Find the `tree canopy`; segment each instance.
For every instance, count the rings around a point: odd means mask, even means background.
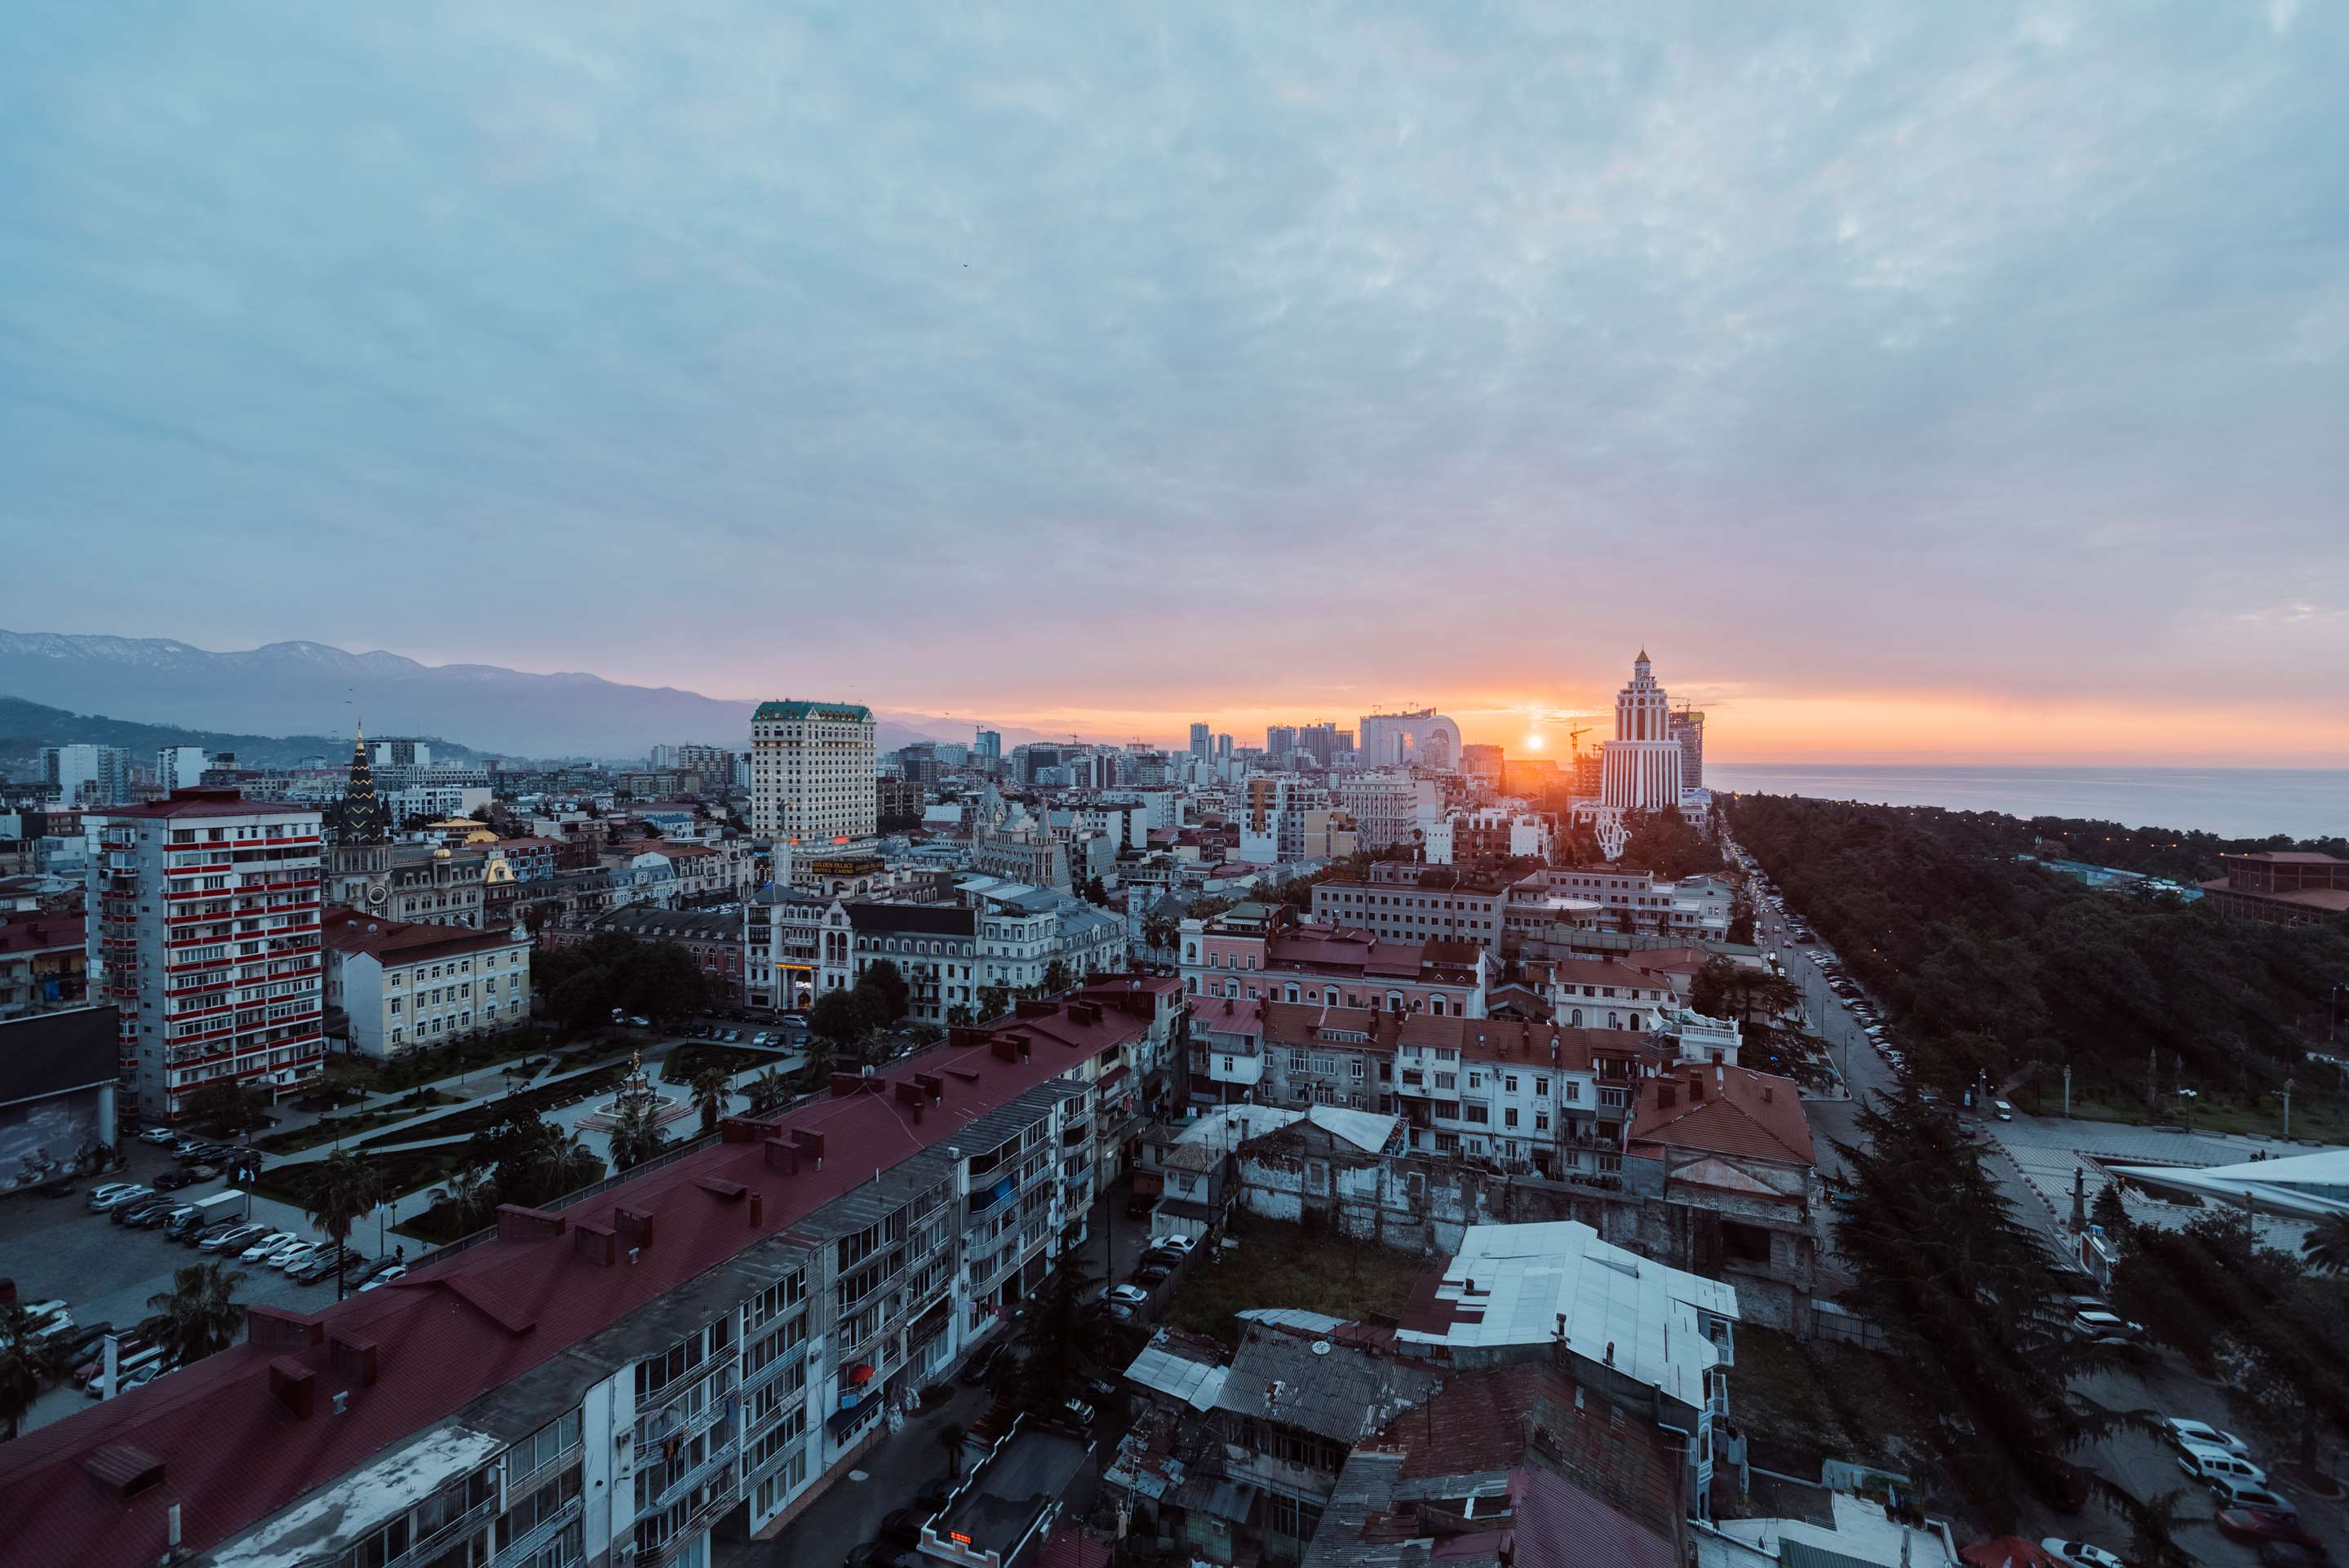
[[[615,1010],[655,1019],[678,1019],[698,1013],[709,1004],[708,981],[689,953],[680,944],[670,941],[641,941],[626,933],[605,930],[582,943],[533,951],[533,986],[558,1022],[575,1032],[607,1023]]]

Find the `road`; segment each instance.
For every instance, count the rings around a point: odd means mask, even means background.
[[[2058,1255],[2070,1255],[2068,1172],[2078,1145],[2108,1146],[2116,1157],[2203,1163],[2245,1159],[2258,1140],[2223,1141],[2159,1131],[2018,1115],[2014,1122],[1986,1121],[1985,1164],[2022,1220],[2038,1229]],[[1764,904],[1757,911],[1760,944],[1781,954],[1802,987],[1806,1008],[1853,1094],[1850,1099],[1806,1099],[1805,1108],[1817,1144],[1816,1165],[1823,1176],[1843,1176],[1847,1165],[1833,1144],[1857,1142],[1857,1112],[1868,1097],[1897,1093],[1900,1079],[1805,953],[1826,949],[1794,945],[1787,919]],[[2089,1449],[2088,1461],[2097,1472],[2145,1501],[2184,1487],[2179,1513],[2194,1522],[2180,1527],[2177,1540],[2207,1568],[2256,1568],[2257,1550],[2224,1539],[2207,1522],[2216,1505],[2181,1472],[2173,1449],[2156,1437],[2134,1430],[2118,1432]],[[2107,1408],[2204,1420],[2223,1429],[2232,1421],[2221,1387],[2196,1376],[2166,1352],[2145,1372],[2100,1375],[2083,1383],[2081,1392]],[[2068,1517],[2025,1501],[2026,1534],[2083,1539],[2116,1550],[2127,1545],[2126,1533],[2097,1506]],[[2290,1490],[2307,1528],[2337,1547],[2349,1542],[2349,1518],[2339,1503]],[[1822,1237],[1822,1268],[1831,1277],[1844,1274],[1831,1255],[1831,1232]]]

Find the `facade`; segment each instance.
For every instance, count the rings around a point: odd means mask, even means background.
[[[1601,800],[1605,806],[1622,811],[1678,810],[1682,800],[1683,748],[1672,732],[1668,697],[1652,676],[1650,660],[1643,649],[1635,662],[1632,677],[1619,692],[1616,700],[1614,738],[1601,744]]]
[[[350,1054],[380,1061],[519,1025],[530,1017],[529,936],[514,931],[483,931],[455,925],[399,923],[346,909],[333,909],[324,919],[326,1004],[344,1009]]]
[[[1433,781],[1415,778],[1410,772],[1392,770],[1342,775],[1333,786],[1338,806],[1353,820],[1359,847],[1375,852],[1413,845],[1420,830],[1422,807],[1432,809],[1441,806],[1441,792]]]
[[[0,923],[0,1019],[82,1006],[87,994],[87,923],[82,915],[49,915],[37,913]]]
[[[478,927],[483,923],[486,879],[490,857],[487,850],[400,844],[390,848],[384,882],[386,898],[375,900],[370,891],[370,907],[379,907],[393,921]]]
[[[744,1001],[750,1007],[775,1011],[802,1011],[811,1006],[819,993],[825,917],[835,900],[820,892],[772,886],[760,889],[744,905]]]
[[[70,1173],[91,1167],[105,1150],[118,1146],[117,1022],[110,1007],[85,1006],[0,1021],[0,1168],[14,1181],[39,1173]]]
[[[858,705],[784,699],[762,704],[754,713],[751,729],[751,828],[756,834],[810,846],[872,840],[877,833],[875,723],[870,708]]]
[[[1403,1014],[1426,1012],[1438,1016],[1483,1016],[1492,965],[1485,951],[1472,943],[1442,941],[1418,943],[1385,941],[1366,931],[1293,923],[1285,907],[1246,903],[1208,920],[1185,919],[1181,924],[1181,970],[1187,995],[1238,1000],[1287,1000]]]
[[[94,744],[72,744],[42,748],[40,753],[45,785],[55,792],[59,804],[68,808],[82,806],[102,807],[128,800],[131,794],[131,758],[127,749]]]
[[[1316,883],[1312,892],[1311,917],[1316,923],[1366,930],[1381,938],[1398,941],[1453,940],[1473,942],[1488,949],[1497,949],[1507,925],[1511,887],[1499,880],[1417,861],[1386,861],[1373,862],[1361,875],[1341,875]]]
[[[193,746],[171,746],[159,748],[156,773],[158,785],[167,794],[173,789],[200,786],[204,772],[211,765],[210,755],[203,748]]]
[[[128,1099],[142,1116],[164,1119],[179,1114],[188,1095],[212,1082],[228,1081],[281,1096],[296,1091],[323,1070],[322,821],[317,809],[244,800],[231,789],[180,789],[162,801],[93,813],[88,820],[97,850],[88,892],[88,954],[97,996],[114,1005],[119,1016],[119,1068]]]
[[[1205,758],[1210,755],[1211,737],[1211,727],[1204,722],[1195,722],[1189,726],[1188,749],[1193,758]]]
[[[1703,742],[1705,712],[1684,707],[1670,716],[1670,733],[1682,747],[1682,783],[1684,789],[1703,789]]]
[[[730,1119],[718,1137],[664,1166],[555,1210],[500,1209],[493,1235],[385,1289],[314,1310],[254,1306],[243,1343],[47,1429],[40,1440],[0,1446],[0,1512],[28,1561],[109,1563],[160,1560],[174,1529],[182,1554],[211,1568],[295,1562],[708,1568],[711,1532],[769,1537],[871,1453],[903,1399],[992,1338],[1062,1252],[1081,1245],[1096,1176],[1091,1126],[1102,1090],[1086,1070],[1172,1028],[1181,1003],[1170,981],[1102,1003],[1046,1005],[1015,1029],[960,1032],[952,1044],[867,1078],[835,1078],[834,1095],[770,1119]]]
[[[2349,860],[2313,851],[2265,851],[2220,856],[2225,876],[2200,884],[2203,894],[2223,916],[2291,923],[2319,921],[2349,922]]]
[[[978,986],[976,912],[958,906],[837,902],[824,916],[817,994],[853,988],[874,964],[885,960],[894,965],[908,985],[909,1017],[938,1026],[947,1025],[957,1008],[976,1008]]]
[[[1376,769],[1419,766],[1437,769],[1456,769],[1460,764],[1463,747],[1461,734],[1455,722],[1430,708],[1402,713],[1363,716],[1359,722],[1360,755],[1362,766]]]

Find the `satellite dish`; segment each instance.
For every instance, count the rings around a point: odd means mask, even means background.
[[[1330,1355],[1332,1347],[1330,1342],[1326,1340],[1315,1340],[1311,1346],[1311,1352],[1318,1357]]]

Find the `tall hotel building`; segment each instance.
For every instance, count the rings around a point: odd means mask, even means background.
[[[1652,676],[1649,657],[1642,649],[1636,660],[1632,678],[1619,693],[1616,705],[1614,738],[1601,744],[1601,800],[1605,806],[1632,811],[1678,810],[1682,799],[1683,745],[1673,730],[1667,696]]]
[[[127,1101],[150,1119],[177,1116],[192,1092],[223,1079],[283,1096],[322,1071],[324,1055],[321,932],[321,814],[316,807],[246,800],[228,789],[181,789],[161,801],[93,813],[86,820],[97,851],[90,869],[88,946],[95,996],[119,1008],[120,1078]]]
[[[859,705],[783,699],[761,704],[754,713],[751,729],[751,824],[754,832],[807,845],[872,839],[877,835],[876,727],[871,709]]]

